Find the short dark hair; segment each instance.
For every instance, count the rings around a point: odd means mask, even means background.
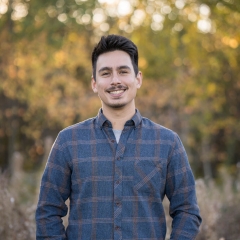
[[[138,73],[138,51],[137,47],[132,41],[125,37],[118,35],[110,35],[106,36],[102,36],[100,41],[99,42],[95,47],[92,53],[92,65],[93,77],[96,82],[96,65],[99,55],[103,54],[104,53],[119,50],[123,51],[129,54],[133,67],[136,77]]]

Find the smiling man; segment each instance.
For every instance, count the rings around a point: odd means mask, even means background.
[[[38,205],[36,213],[37,239],[74,240],[118,240],[122,239],[135,240],[164,240],[166,235],[166,221],[162,202],[165,196],[170,200],[170,214],[173,219],[171,240],[185,240],[195,239],[201,222],[196,198],[194,178],[183,146],[180,139],[176,133],[142,116],[135,106],[135,100],[136,94],[142,83],[142,74],[138,69],[138,50],[134,43],[125,37],[114,35],[110,35],[102,38],[93,51],[92,56],[93,75],[91,84],[93,90],[100,98],[102,106],[97,116],[69,127],[60,132],[53,146],[43,175]],[[62,217],[66,215],[68,210],[65,201],[70,198],[69,223],[66,231],[62,223]]]
[[[97,63],[93,63],[93,72],[94,76],[92,79],[92,87],[94,92],[98,94],[102,104],[102,110],[105,116],[111,123],[113,129],[118,130],[122,130],[126,121],[131,119],[135,113],[135,101],[134,101],[137,91],[140,87],[142,83],[142,76],[141,72],[135,72],[133,66],[131,59],[128,53],[120,50],[109,51],[105,52],[98,56]]]

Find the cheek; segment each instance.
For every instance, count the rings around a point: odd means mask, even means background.
[[[104,93],[105,91],[106,88],[107,90],[107,86],[105,84],[99,83],[98,84],[96,87],[96,89],[97,91],[95,92],[100,93]]]

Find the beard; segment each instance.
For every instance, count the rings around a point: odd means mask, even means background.
[[[120,109],[127,105],[128,104],[124,103],[118,102],[119,103],[115,102],[117,103],[107,103],[109,104],[104,103],[109,107],[115,109]]]
[[[125,93],[128,95],[122,98],[123,97],[112,99],[103,94],[98,94],[98,96],[100,99],[102,103],[102,106],[104,106],[104,105],[109,108],[114,110],[120,110],[126,107],[127,105],[131,105],[133,103],[136,96],[136,92],[131,92],[129,97],[129,93]],[[118,88],[115,87],[114,89],[112,88],[111,90],[122,89],[124,88],[121,86]],[[128,91],[128,88],[124,87],[125,91]]]

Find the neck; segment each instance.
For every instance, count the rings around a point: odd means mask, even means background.
[[[125,123],[133,117],[135,113],[135,105],[129,109],[109,109],[103,106],[102,109],[105,116],[108,120],[112,123],[113,129],[122,130],[123,130]]]

